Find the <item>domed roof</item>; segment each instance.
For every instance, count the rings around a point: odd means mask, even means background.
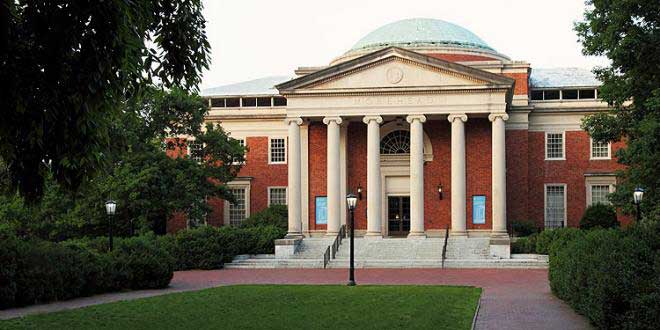
[[[350,52],[371,48],[379,48],[393,46],[404,47],[445,46],[463,48],[479,49],[490,51],[495,51],[476,35],[470,31],[458,25],[437,19],[416,18],[397,21],[383,26],[371,32],[361,39],[351,48]]]

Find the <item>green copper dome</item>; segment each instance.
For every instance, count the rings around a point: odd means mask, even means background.
[[[481,39],[476,35],[470,31],[458,25],[437,19],[415,18],[402,20],[385,25],[368,34],[357,42],[350,50],[354,51],[371,48],[379,48],[391,46],[405,47],[444,46],[464,48],[480,49],[494,52],[494,49],[489,46]]]

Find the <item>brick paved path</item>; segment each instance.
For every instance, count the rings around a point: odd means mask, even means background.
[[[476,329],[586,329],[590,328],[586,320],[571,310],[569,306],[551,294],[547,279],[547,270],[491,269],[360,269],[356,271],[357,284],[435,284],[476,286],[484,289],[476,325]],[[340,284],[345,282],[347,275],[347,269],[233,269],[231,270],[197,271],[176,272],[170,288],[163,290],[151,290],[106,294],[43,305],[32,306],[24,308],[0,311],[0,319],[15,317],[31,314],[56,311],[115,301],[139,298],[175,292],[195,290],[229,284]]]

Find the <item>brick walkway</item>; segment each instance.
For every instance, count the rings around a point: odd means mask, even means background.
[[[590,327],[585,319],[571,310],[569,306],[553,296],[550,291],[547,279],[547,270],[483,269],[360,269],[356,271],[356,281],[360,284],[433,284],[478,286],[484,289],[476,325],[476,329],[589,329]],[[16,317],[31,314],[63,310],[116,301],[133,299],[176,292],[195,290],[229,284],[343,284],[347,276],[347,269],[233,269],[227,270],[177,272],[169,288],[164,290],[152,290],[106,294],[43,305],[32,306],[24,308],[0,311],[0,319]]]

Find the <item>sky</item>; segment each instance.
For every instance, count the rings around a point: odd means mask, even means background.
[[[441,19],[464,27],[476,34],[493,48],[515,60],[528,61],[533,68],[574,67],[589,68],[608,64],[605,58],[584,56],[573,28],[574,22],[581,20],[585,7],[583,0],[555,0],[551,1],[531,0],[407,0],[403,1],[341,0],[322,1],[306,0],[204,0],[205,5],[204,14],[207,20],[207,34],[212,50],[210,68],[203,73],[201,89],[209,88],[274,75],[293,75],[293,71],[299,66],[322,66],[347,51],[362,37],[381,26],[401,19],[421,17]]]

